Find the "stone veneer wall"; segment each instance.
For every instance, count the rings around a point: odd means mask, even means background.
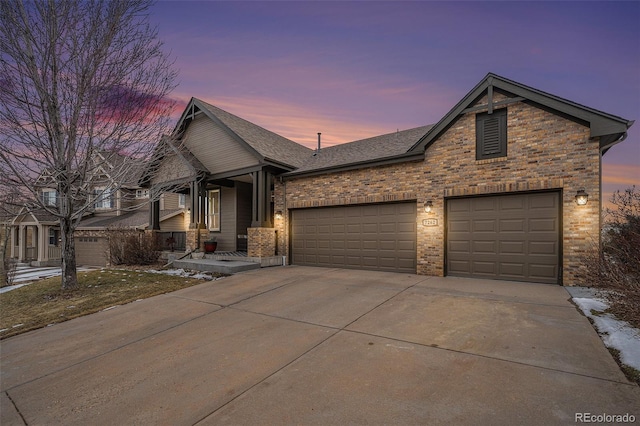
[[[283,219],[275,221],[279,240],[278,244],[288,257],[289,209],[417,199],[417,274],[444,276],[445,234],[445,199],[454,196],[511,193],[540,190],[560,190],[562,195],[562,269],[564,285],[584,285],[585,272],[582,261],[584,254],[598,247],[600,224],[600,161],[599,140],[590,138],[589,128],[534,106],[519,102],[507,106],[507,157],[480,161],[475,160],[476,149],[475,116],[487,109],[462,114],[426,151],[425,160],[293,179],[275,184],[275,210],[284,211]],[[583,187],[589,195],[589,203],[585,206],[577,206],[574,201],[575,193]],[[421,222],[427,218],[438,218],[438,227],[424,227]],[[424,212],[424,203],[429,200],[433,201],[433,211],[429,214]],[[495,94],[494,103],[506,98],[501,95]],[[487,104],[486,97],[475,105]]]
[[[247,257],[268,257],[276,255],[276,228],[256,227],[258,228],[248,228],[248,240]]]
[[[204,251],[204,242],[209,238],[210,234],[209,230],[205,229],[199,229],[191,228],[186,230],[186,237],[185,245],[186,251],[192,251],[198,249],[201,251]],[[200,234],[200,244],[198,244],[198,234]]]

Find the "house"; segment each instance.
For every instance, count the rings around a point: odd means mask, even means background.
[[[105,266],[109,263],[108,242],[113,230],[130,229],[144,231],[149,225],[149,190],[138,185],[141,168],[131,165],[132,159],[116,153],[98,152],[92,159],[97,165],[84,192],[89,198],[89,207],[83,216],[74,234],[76,245],[76,260],[78,265]],[[55,209],[59,201],[54,178],[45,169],[36,182],[36,188],[43,206],[24,206],[10,221],[10,234],[9,255],[21,262],[28,262],[33,266],[55,266],[60,264],[61,256],[59,219],[43,207],[49,207]],[[167,240],[172,239],[171,249],[184,249],[186,202],[185,196],[174,193],[162,193],[158,198],[161,210],[160,219],[161,231],[158,235],[158,239],[162,246],[168,245]]]
[[[345,267],[555,283],[576,284],[582,279],[582,257],[593,249],[591,241],[598,239],[600,223],[600,156],[622,139],[633,122],[571,102],[490,73],[437,124],[313,151],[197,99],[191,99],[174,132],[173,151],[160,166],[165,172],[147,182],[150,186],[172,182],[193,195],[188,245],[193,248],[214,233],[225,250],[243,250],[245,243],[250,257],[284,256],[293,264]],[[589,194],[587,205],[575,203],[577,194]]]
[[[213,233],[224,250],[247,250],[249,257],[282,257],[290,264],[404,272],[438,276],[448,275],[569,285],[584,284],[584,256],[596,250],[601,224],[601,156],[623,139],[633,122],[492,74],[488,74],[436,124],[315,150],[311,150],[198,99],[190,100],[168,143],[167,155],[156,167],[162,172],[146,177],[144,184],[153,190],[169,183],[190,196],[190,216],[186,246],[196,248]],[[159,214],[151,213],[151,229],[158,228]]]

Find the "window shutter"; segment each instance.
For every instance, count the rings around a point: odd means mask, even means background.
[[[507,156],[507,134],[506,109],[496,110],[493,114],[483,113],[476,116],[476,160]]]
[[[494,116],[484,120],[483,145],[482,154],[483,156],[492,155],[500,153],[500,128],[499,121],[498,117]]]

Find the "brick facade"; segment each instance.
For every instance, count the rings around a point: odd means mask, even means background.
[[[276,254],[276,228],[256,227],[258,228],[248,228],[248,241],[247,256],[250,257],[258,257],[256,258],[275,256]]]
[[[476,161],[475,115],[487,110],[481,109],[460,115],[426,151],[425,160],[289,179],[275,184],[275,210],[287,213],[275,224],[282,254],[288,255],[289,209],[408,200],[417,200],[417,274],[443,276],[445,260],[445,199],[456,196],[487,194],[502,194],[542,190],[560,190],[562,195],[562,273],[564,285],[583,285],[584,274],[582,261],[584,254],[597,247],[600,225],[600,160],[599,139],[591,137],[588,127],[523,102],[507,105],[507,157]],[[575,193],[583,187],[589,195],[589,203],[585,206],[577,206],[574,201]],[[438,218],[438,226],[424,227],[421,222],[427,218]],[[424,203],[433,201],[432,213],[424,213]],[[506,99],[497,93],[494,102]],[[486,105],[486,96],[475,105]]]

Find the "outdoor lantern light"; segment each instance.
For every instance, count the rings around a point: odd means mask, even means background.
[[[432,201],[430,200],[425,203],[425,212],[430,213],[432,211],[433,205]]]
[[[586,205],[588,201],[588,195],[583,188],[577,191],[575,198],[575,200],[576,204],[582,206],[582,205]]]
[[[282,211],[279,210],[275,212],[275,218],[279,220],[282,219],[283,215],[282,217]]]

